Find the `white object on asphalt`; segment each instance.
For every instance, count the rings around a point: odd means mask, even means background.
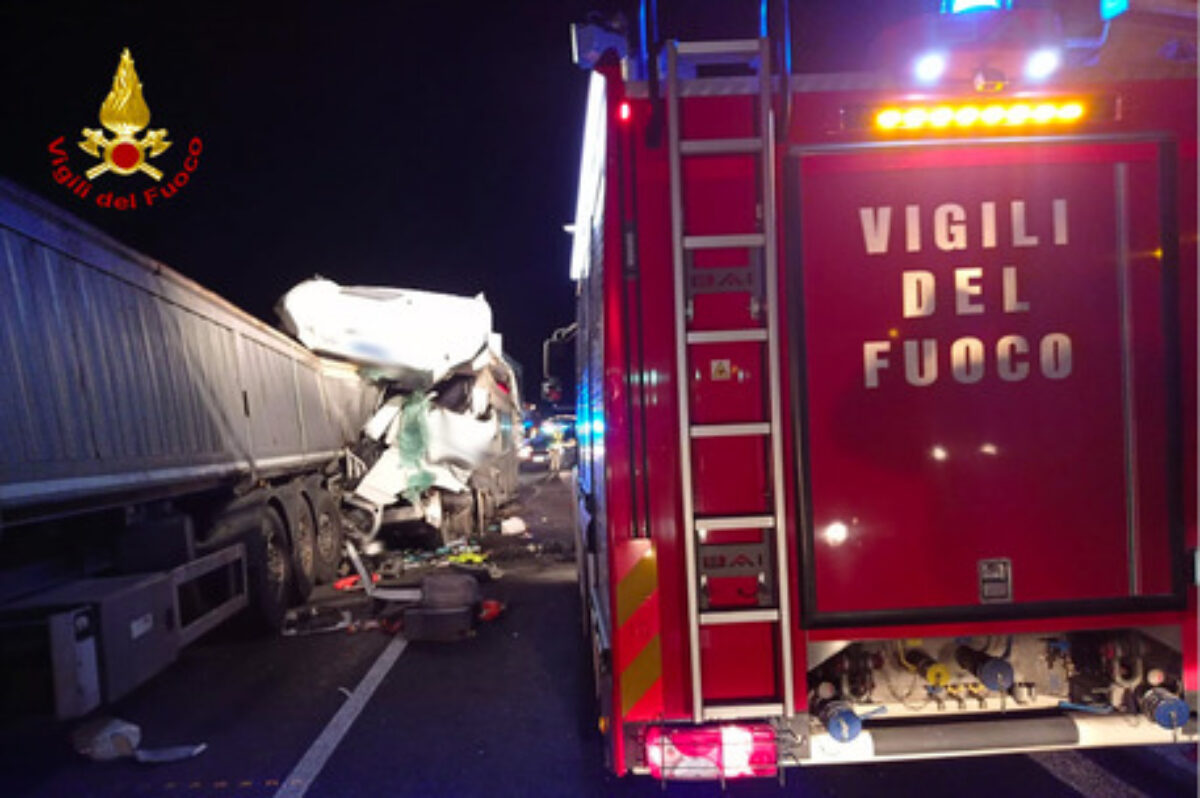
[[[515,516],[501,520],[500,529],[502,535],[517,535],[526,531],[527,527],[522,518]]]
[[[140,749],[141,735],[140,727],[130,722],[114,718],[100,718],[76,729],[72,736],[72,741],[77,752],[95,761],[101,762],[130,757],[139,762],[150,763],[173,762],[193,757],[205,751],[207,747],[205,743],[153,749]]]

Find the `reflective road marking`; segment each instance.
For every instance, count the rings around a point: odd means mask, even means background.
[[[1082,795],[1091,798],[1150,798],[1146,794],[1128,784],[1076,751],[1062,751],[1050,753],[1030,754],[1029,759],[1043,768],[1056,779],[1075,790]]]
[[[275,798],[302,798],[305,794],[375,691],[407,646],[407,640],[398,635],[391,640],[351,695],[334,716],[288,776],[284,779],[281,787],[275,794]]]

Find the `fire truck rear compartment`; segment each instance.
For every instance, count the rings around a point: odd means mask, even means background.
[[[894,729],[900,724],[978,717],[1033,717],[1039,713],[1068,711],[1096,718],[1121,717],[1133,738],[1147,732],[1152,738],[1195,734],[1194,696],[1184,695],[1179,628],[1163,627],[1143,631],[1134,629],[996,636],[881,640],[846,644],[813,644],[808,653],[818,665],[807,672],[808,705],[815,735],[826,734],[842,744],[853,744],[860,731]],[[954,746],[965,751],[984,745],[1005,747],[1024,732],[1007,730],[993,738],[968,726],[963,735],[953,735]],[[907,743],[909,752],[938,744],[924,741]],[[889,742],[887,752],[899,753],[900,742]],[[1026,744],[1037,744],[1041,730]]]
[[[747,718],[707,724],[629,724],[625,728],[629,769],[670,780],[774,776],[780,766],[953,756],[1102,746],[1173,743],[1196,739],[1195,695],[1183,692],[1180,628],[1166,626],[1081,632],[812,643],[808,661],[818,663],[807,674],[808,711],[791,718]],[[756,662],[769,663],[774,655],[749,656],[748,652],[771,652],[776,644],[769,623],[708,627],[701,633],[707,705],[756,700],[777,690],[769,666],[756,675],[746,670]]]

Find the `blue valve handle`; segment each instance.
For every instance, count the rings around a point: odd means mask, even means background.
[[[879,706],[860,716],[853,709],[846,701],[835,701],[828,704],[820,710],[819,717],[832,737],[840,742],[846,743],[852,741],[861,733],[864,720],[887,712],[887,706]]]

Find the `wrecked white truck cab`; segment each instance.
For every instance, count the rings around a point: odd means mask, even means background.
[[[501,337],[492,330],[492,310],[482,295],[464,297],[406,289],[342,286],[320,277],[299,284],[282,299],[277,310],[287,330],[316,353],[354,363],[364,376],[380,386],[383,399],[348,455],[345,512],[351,534],[368,550],[379,545],[380,530],[396,524],[423,524],[426,535],[440,545],[454,542],[481,528],[496,507],[515,497],[518,465],[516,436],[520,426],[521,403],[518,381],[512,365],[503,354]]]

